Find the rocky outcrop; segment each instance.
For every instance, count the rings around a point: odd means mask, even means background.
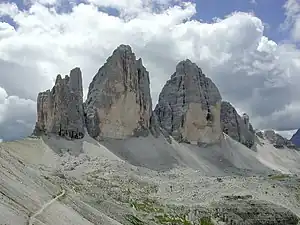
[[[298,129],[295,134],[294,134],[290,140],[295,146],[300,147],[300,129]]]
[[[62,79],[61,74],[57,76],[54,87],[50,90],[43,92],[39,93],[37,100],[37,120],[35,128],[33,134],[38,135],[50,133],[53,133],[64,137],[78,139],[84,137],[83,99],[82,80],[82,76],[81,72],[79,68],[76,68],[70,71],[70,76],[66,75],[64,79]]]
[[[265,130],[263,133],[263,138],[268,140],[274,147],[278,148],[282,148],[286,147],[292,149],[296,149],[296,146],[289,140],[283,137],[277,133],[273,130]]]
[[[195,144],[207,143],[206,144],[219,142],[222,134],[220,122],[221,96],[217,88],[213,82],[203,74],[201,69],[194,63],[189,60],[186,60],[179,63],[176,67],[176,71],[167,82],[163,88],[159,96],[159,100],[155,110],[160,126],[176,139],[176,140]]]
[[[241,117],[237,112],[233,106],[228,102],[223,101],[221,105],[221,125],[223,132],[229,135],[230,137],[239,142],[250,148],[254,145],[255,141],[255,134],[254,130],[252,126],[249,122],[249,117],[248,115],[244,113]]]
[[[85,105],[86,124],[88,132],[92,137],[99,139],[106,137],[121,139],[132,136],[148,135],[150,126],[150,120],[152,112],[152,102],[150,94],[150,86],[149,75],[146,69],[143,65],[141,59],[136,60],[136,56],[132,51],[130,46],[124,45],[120,45],[107,60],[105,64],[98,71],[90,85],[87,98]]]

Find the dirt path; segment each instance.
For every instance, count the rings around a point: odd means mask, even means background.
[[[48,202],[43,205],[40,209],[31,216],[30,217],[28,221],[28,225],[33,225],[33,223],[36,217],[42,213],[43,211],[57,200],[63,196],[65,195],[65,190],[62,190],[62,192],[54,198]]]

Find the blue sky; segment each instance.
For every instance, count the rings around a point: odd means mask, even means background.
[[[252,12],[258,17],[265,23],[268,24],[269,28],[265,30],[265,35],[271,39],[277,42],[281,41],[288,38],[287,32],[281,32],[279,29],[280,24],[284,22],[285,18],[284,10],[283,6],[286,0],[256,0],[254,4],[251,0],[197,0],[197,19],[201,19],[205,21],[211,21],[215,17],[223,18],[225,16],[235,11]]]

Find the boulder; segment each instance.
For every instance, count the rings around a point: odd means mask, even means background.
[[[200,68],[188,59],[180,62],[176,67],[176,71],[166,83],[163,88],[159,96],[158,104],[156,106],[155,110],[160,126],[178,141],[181,141],[194,144],[208,144],[220,142],[222,135],[220,120],[221,96],[217,87],[209,78],[205,76]]]
[[[50,90],[45,91],[38,94],[37,103],[37,120],[35,128],[33,134],[38,135],[52,133],[63,137],[70,138],[78,139],[83,138],[84,134],[83,92],[82,85],[82,76],[80,68],[75,68],[70,72],[70,76],[66,75],[63,79],[60,74],[57,76],[54,87]]]
[[[229,135],[230,137],[239,142],[250,148],[254,145],[255,139],[255,132],[252,126],[249,122],[249,117],[248,115],[244,113],[241,117],[230,103],[225,101],[222,101],[221,108],[221,125],[223,132]]]
[[[105,64],[101,67],[93,79],[89,87],[87,99],[85,103],[85,111],[87,131],[93,137],[97,139],[110,138],[123,139],[132,136],[143,136],[148,135],[150,126],[150,120],[152,112],[152,102],[150,94],[150,87],[149,74],[143,65],[141,59],[137,59],[130,46],[126,45],[120,45],[107,60]]]

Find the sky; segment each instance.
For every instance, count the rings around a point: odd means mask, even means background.
[[[38,92],[51,88],[58,74],[66,75],[73,67],[80,67],[83,74],[83,82],[85,94],[92,78],[117,46],[121,44],[130,44],[138,59],[140,56],[150,75],[152,98],[155,105],[162,87],[174,71],[178,62],[187,58],[198,64],[207,76],[211,78],[220,90],[223,100],[231,102],[240,113],[247,113],[253,126],[258,129],[274,129],[289,138],[300,125],[300,0],[94,0],[0,0],[0,140],[14,140],[31,134],[36,120],[36,100]]]

